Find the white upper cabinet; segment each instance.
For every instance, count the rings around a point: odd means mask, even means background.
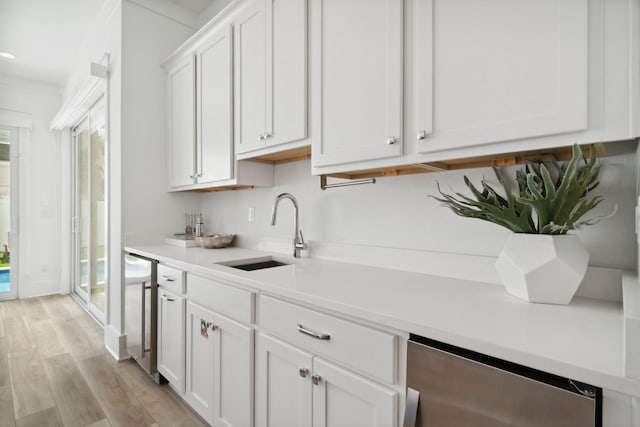
[[[235,49],[236,149],[241,158],[249,158],[267,151],[272,147],[304,140],[307,135],[307,24],[307,0],[259,0],[239,16],[235,23]]]
[[[198,183],[214,182],[233,178],[233,166],[235,162],[233,157],[232,116],[233,91],[232,80],[232,30],[230,25],[218,31],[213,33],[206,38],[198,49],[196,58],[197,68],[197,152],[196,177]]]
[[[312,147],[312,162],[314,167],[395,157],[403,154],[402,116],[403,94],[403,0],[312,0],[310,12],[311,40]]]
[[[193,184],[195,177],[195,55],[186,55],[167,69],[167,112],[168,118],[167,122],[168,140],[167,154],[168,158],[168,187],[178,187]]]
[[[479,2],[472,0],[431,0],[415,2],[414,53],[414,135],[418,140],[418,152],[454,149],[478,145],[582,131],[588,129],[588,61],[589,31],[588,0],[542,0],[533,2],[494,0]]]
[[[266,50],[265,29],[265,2],[257,1],[254,5],[245,11],[237,18],[234,26],[235,36],[235,66],[236,84],[235,89],[236,151],[240,153],[262,148],[266,130],[266,118],[265,114],[266,100],[265,54]]]
[[[256,19],[238,17],[247,11],[245,3],[239,3],[237,8],[227,9],[211,21],[168,58],[164,65],[168,75],[167,101],[168,143],[167,147],[168,179],[168,190],[173,191],[263,187],[273,185],[273,165],[248,161],[237,161],[234,144],[234,103],[239,106],[241,101],[235,100],[234,57],[243,56],[243,51],[234,52],[234,48],[239,49],[254,43],[265,45],[264,36],[264,11],[259,11]],[[257,57],[245,53],[246,72],[250,75],[239,85],[238,94],[243,93],[243,113],[249,118],[246,122],[260,128],[264,134],[264,111],[265,93],[264,57]],[[235,36],[243,38],[243,42],[234,44],[234,25],[239,22],[246,24]],[[262,125],[254,125],[258,113],[262,115]],[[256,50],[264,55],[264,48]]]

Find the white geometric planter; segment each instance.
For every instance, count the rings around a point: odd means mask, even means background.
[[[550,235],[513,233],[508,239],[497,260],[496,267],[508,293],[530,302],[557,304],[569,304],[585,275],[589,259],[589,254],[576,235]]]

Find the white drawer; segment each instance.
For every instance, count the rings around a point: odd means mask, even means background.
[[[317,354],[329,357],[340,363],[350,366],[388,383],[396,383],[396,336],[329,315],[305,308],[273,298],[260,295],[260,315],[259,324],[264,331],[287,340],[301,347]]]
[[[249,324],[253,323],[253,318],[254,296],[252,292],[221,283],[212,279],[204,278],[196,275],[188,274],[189,283],[187,297],[189,301],[200,305],[213,311],[227,316],[242,323]]]
[[[171,292],[178,294],[184,294],[185,290],[185,272],[181,270],[162,264],[158,264],[157,271],[157,277],[158,285],[166,289]]]

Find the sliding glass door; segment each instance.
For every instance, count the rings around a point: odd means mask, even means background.
[[[17,225],[18,205],[17,140],[18,128],[2,126],[0,130],[0,300],[15,299],[17,295]]]
[[[106,117],[104,100],[100,99],[91,109],[87,115],[73,130],[74,174],[74,248],[73,253],[74,291],[87,306],[90,312],[104,323],[107,281],[105,272],[106,252],[106,223],[105,184]]]

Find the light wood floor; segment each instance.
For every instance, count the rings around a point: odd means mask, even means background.
[[[132,361],[116,362],[103,346],[103,331],[70,296],[49,296],[37,298],[0,302],[0,427],[53,426],[103,427],[132,426],[192,426],[207,426],[168,386],[158,386]]]

